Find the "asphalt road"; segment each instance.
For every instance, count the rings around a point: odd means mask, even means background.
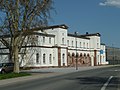
[[[49,78],[33,80],[29,81],[30,82],[25,81],[21,83],[22,82],[15,83],[11,85],[2,86],[1,85],[0,90],[120,90],[120,68],[119,66],[116,66],[112,67],[102,68],[96,69],[85,71],[83,71],[72,73],[67,74],[53,77],[49,77]]]

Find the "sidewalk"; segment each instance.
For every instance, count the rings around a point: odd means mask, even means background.
[[[23,77],[14,78],[2,80],[0,80],[0,86],[5,85],[11,84],[19,82],[19,83],[22,82],[32,80],[43,78],[51,77],[65,74],[75,72],[88,70],[93,69],[101,68],[106,67],[110,67],[108,66],[91,66],[87,67],[79,67],[77,71],[75,68],[76,67],[64,68],[47,68],[37,69],[25,70],[21,72],[27,72],[33,74],[31,76],[27,76]]]

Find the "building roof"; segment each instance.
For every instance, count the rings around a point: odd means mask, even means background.
[[[60,25],[48,26],[47,25],[46,29],[52,29],[57,28],[68,29],[68,26],[64,24],[62,24]]]
[[[40,27],[34,28],[29,29],[31,30],[26,30],[22,31],[25,33],[22,35],[27,35],[25,34],[30,35],[36,34],[35,35],[37,34],[38,35],[53,36],[54,37],[56,35],[43,33],[33,32],[35,31],[39,31],[40,30],[44,31],[44,30],[57,28],[68,29],[68,26],[64,24],[61,24],[61,25],[47,26]],[[0,38],[9,38],[11,36],[9,35],[0,35]],[[16,33],[19,34],[19,33],[20,32]]]
[[[23,36],[26,35],[36,35],[45,36],[54,37],[56,36],[52,34],[42,33],[37,32],[33,32],[31,33],[23,34]],[[0,38],[10,38],[10,35],[0,35]]]
[[[83,35],[81,35],[82,37],[91,36],[99,36],[100,37],[101,36],[100,33],[95,33],[91,34],[87,33]]]
[[[68,33],[68,36],[76,37],[84,39],[89,39],[91,38],[83,37],[81,35],[73,34]]]
[[[35,28],[30,29],[34,31],[44,30],[57,28],[68,29],[68,26],[64,24],[59,25],[50,26],[46,26]]]
[[[75,34],[72,34],[68,33],[68,36],[76,37],[86,39],[91,39],[86,36],[99,36],[100,37],[101,36],[100,33],[95,33],[89,34],[87,31],[86,34],[80,35],[79,33],[78,35],[76,31]]]
[[[106,45],[103,43],[101,43],[101,45]]]

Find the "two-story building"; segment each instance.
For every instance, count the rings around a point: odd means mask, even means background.
[[[106,59],[105,61],[106,55],[101,52],[104,51],[105,53],[105,46],[103,43],[101,46],[100,36],[102,36],[98,33],[91,34],[87,33],[85,35],[81,35],[76,32],[77,33],[72,34],[68,33],[68,26],[64,25],[57,25],[53,26],[50,26],[45,29],[44,32],[38,31],[34,32],[32,35],[28,35],[25,40],[24,43],[27,43],[27,45],[23,46],[19,56],[20,65],[23,67],[55,67],[72,66],[76,66],[76,64],[79,66],[93,66],[97,65],[106,64]],[[1,43],[0,54],[0,62],[8,62],[9,60],[9,53],[6,47]],[[27,37],[31,38],[27,41]],[[10,37],[5,37],[8,38]]]

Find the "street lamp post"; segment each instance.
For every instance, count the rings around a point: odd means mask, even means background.
[[[78,70],[78,63],[77,56],[78,58],[77,51],[77,37],[76,38],[75,36],[76,48],[76,70]],[[77,36],[77,32],[75,32],[75,35]]]
[[[112,44],[113,52],[113,65],[115,65],[116,64],[115,59],[115,49],[114,44]]]

